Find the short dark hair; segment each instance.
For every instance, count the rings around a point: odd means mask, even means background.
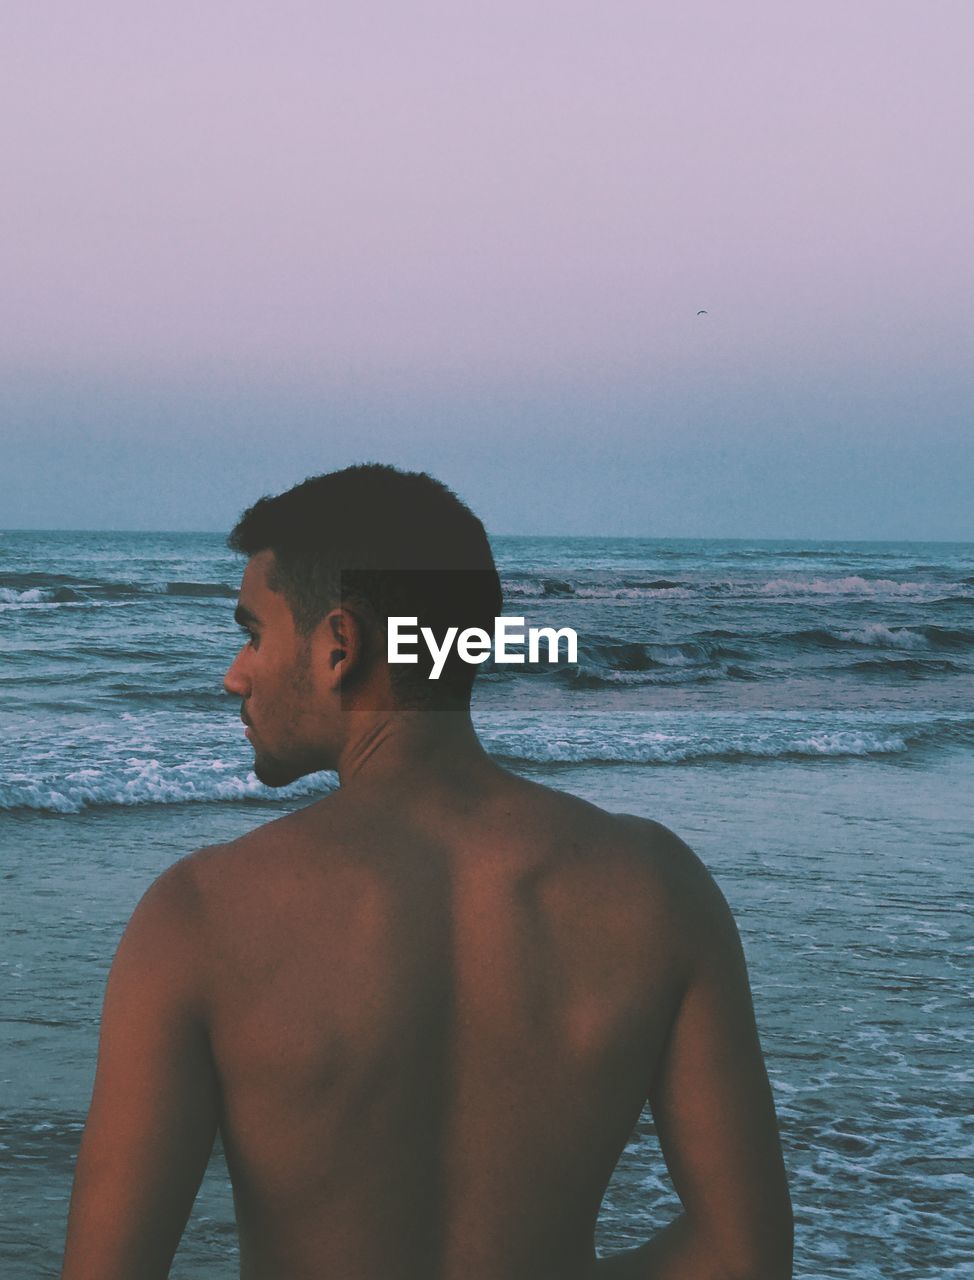
[[[249,557],[270,549],[276,558],[272,587],[284,594],[299,630],[308,635],[337,602],[366,605],[384,630],[389,616],[414,616],[440,638],[448,626],[479,627],[491,633],[502,606],[501,586],[483,523],[447,486],[425,473],[405,471],[372,462],[309,478],[280,495],[262,497],[242,515],[227,539],[230,548]],[[418,663],[391,666],[394,693],[402,704],[468,700],[478,666],[460,660],[454,648],[438,681],[429,680],[431,661],[421,644]]]

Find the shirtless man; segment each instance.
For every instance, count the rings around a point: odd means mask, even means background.
[[[176,863],[145,894],[124,934],[108,981],[95,1090],[74,1182],[63,1280],[153,1280],[166,1276],[219,1129],[234,1189],[244,1280],[783,1280],[791,1275],[791,1215],[775,1120],[739,941],[729,910],[706,870],[679,838],[655,822],[616,814],[509,774],[483,752],[468,715],[473,665],[453,663],[435,683],[418,667],[388,665],[381,627],[387,616],[412,614],[484,626],[500,609],[499,587],[482,525],[454,496],[430,478],[369,466],[317,478],[249,510],[230,539],[248,557],[236,615],[249,636],[224,679],[241,704],[260,779],[277,786],[324,767],[337,770],[341,789],[227,845],[204,849]],[[684,1213],[640,1248],[597,1260],[592,1235],[606,1183],[648,1098]],[[472,587],[442,592],[461,569]]]

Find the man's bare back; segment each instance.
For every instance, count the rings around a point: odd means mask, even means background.
[[[63,1280],[161,1280],[167,1273],[219,1129],[233,1182],[244,1280],[587,1280],[609,1276],[689,1280],[781,1280],[790,1275],[791,1219],[776,1127],[737,931],[719,891],[692,852],[663,826],[607,812],[513,776],[485,755],[465,709],[405,710],[384,664],[371,658],[366,625],[349,608],[334,608],[307,638],[277,583],[274,555],[259,551],[245,569],[237,615],[250,637],[226,675],[226,690],[240,697],[259,777],[280,784],[320,766],[337,768],[342,786],[330,796],[225,846],[204,849],[178,862],[149,889],[125,931],[107,987],[96,1083],[72,1200]],[[644,1247],[596,1262],[592,1233],[605,1187],[647,1098],[685,1213]]]
[[[683,973],[674,953],[666,842],[647,826],[612,819],[589,805],[499,774],[474,797],[468,788],[428,805],[421,796],[342,794],[226,848],[205,853],[189,868],[211,924],[211,1044],[223,1102],[223,1139],[238,1201],[246,1277],[377,1277],[387,1280],[568,1279],[591,1270],[595,1221],[606,1182],[641,1110],[679,998]]]
[[[146,956],[146,980],[176,982],[184,999],[205,1012],[213,1096],[234,1188],[245,1280],[571,1280],[594,1275],[593,1230],[605,1186],[648,1096],[654,1098],[663,1130],[693,1124],[699,1089],[734,1091],[719,1062],[670,1061],[694,1030],[679,1028],[700,981],[699,999],[716,999],[721,981],[742,1000],[732,924],[711,881],[686,846],[658,824],[614,815],[488,766],[476,783],[468,775],[424,795],[407,775],[397,795],[353,786],[239,840],[186,858],[163,877],[156,913],[193,922],[159,976],[158,957]],[[752,1110],[721,1121],[753,1127],[753,1160],[773,1161],[765,1115]],[[730,1212],[725,1226],[727,1253],[754,1228]],[[687,1170],[687,1185],[720,1174],[721,1153],[713,1150],[714,1170]]]

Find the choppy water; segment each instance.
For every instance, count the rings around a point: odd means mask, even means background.
[[[974,545],[762,543],[593,539],[496,539],[508,614],[579,630],[579,663],[481,676],[475,717],[489,747],[515,768],[606,805],[659,817],[690,841],[714,870],[737,914],[749,959],[760,1026],[778,1103],[798,1222],[797,1275],[938,1278],[974,1272],[974,1135],[970,1121],[973,933],[969,868],[974,821]],[[231,616],[241,566],[214,535],[0,534],[0,926],[0,1183],[0,1264],[14,1280],[55,1272],[71,1170],[93,1068],[101,985],[118,935],[139,894],[163,867],[193,846],[232,837],[333,783],[323,774],[271,794],[248,774],[249,750],[220,678],[239,641]],[[600,1243],[607,1248],[639,1239],[665,1220],[672,1198],[648,1119],[632,1142],[604,1204]],[[191,1277],[233,1275],[232,1211],[220,1163],[214,1160],[173,1275]]]

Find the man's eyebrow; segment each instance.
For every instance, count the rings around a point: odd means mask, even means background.
[[[239,604],[235,608],[234,615],[234,619],[237,624],[244,627],[259,624],[259,620],[255,614],[243,605]]]

